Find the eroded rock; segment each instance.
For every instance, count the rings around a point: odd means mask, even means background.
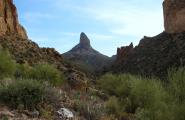
[[[175,33],[184,32],[185,30],[185,0],[164,0],[163,4],[164,14],[164,23],[165,31],[168,33]]]

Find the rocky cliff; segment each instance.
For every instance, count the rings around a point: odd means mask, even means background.
[[[91,47],[90,41],[86,34],[82,32],[80,36],[80,40],[79,44],[78,44],[69,51],[63,54],[64,59],[65,59],[71,63],[77,66],[82,70],[87,72],[88,73],[94,73],[102,70],[107,64],[111,62],[111,58],[108,57],[100,53]]]
[[[132,45],[118,49],[117,55],[117,59],[113,66],[113,71],[116,72],[121,73],[123,72],[143,75],[146,76],[156,76],[164,78],[167,74],[168,69],[172,68],[173,67],[177,67],[184,66],[185,64],[185,10],[185,0],[165,0],[163,4],[164,8],[164,15],[165,31],[158,35],[153,37],[145,37],[140,41],[139,45],[134,48],[133,47]]]
[[[7,34],[16,34],[23,38],[27,38],[27,35],[25,29],[19,24],[17,10],[12,0],[0,0],[0,36]]]
[[[185,0],[166,0],[163,2],[164,16],[164,21],[165,31],[168,33],[175,33],[184,32],[185,30]]]

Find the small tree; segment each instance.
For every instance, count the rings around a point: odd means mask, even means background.
[[[1,50],[0,48],[0,79],[3,79],[7,77],[13,77],[14,74],[16,69],[16,63],[11,57],[8,51],[6,50]]]

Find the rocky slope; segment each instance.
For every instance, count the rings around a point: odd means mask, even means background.
[[[141,74],[147,76],[152,76],[165,77],[169,68],[183,66],[185,63],[185,34],[184,30],[185,20],[185,14],[183,14],[185,9],[185,1],[183,0],[165,0],[163,4],[164,8],[164,15],[165,31],[162,33],[154,37],[145,37],[140,41],[139,45],[134,48],[133,47],[132,45],[120,48],[117,53],[117,59],[113,66],[113,71],[116,72],[127,72],[137,74]]]
[[[69,51],[63,54],[64,59],[65,59],[78,66],[83,70],[87,72],[93,73],[99,71],[101,71],[103,67],[107,66],[107,64],[111,62],[111,58],[108,57],[104,55],[93,49],[90,43],[90,41],[86,34],[82,32],[80,36],[80,43],[73,48]]]
[[[62,55],[59,53],[53,48],[41,48],[34,42],[28,39],[27,34],[23,27],[19,24],[18,17],[15,5],[14,5],[12,0],[1,0],[0,3],[0,46],[8,50],[16,61],[17,62],[22,64],[27,63],[30,65],[33,65],[38,63],[45,62],[55,65],[60,71],[65,73],[67,78],[68,78],[69,82],[72,82],[75,87],[77,85],[80,89],[80,85],[84,85],[86,81],[86,79],[85,74],[77,70],[72,66],[70,64],[66,64],[63,59]]]
[[[149,76],[153,76],[164,77],[167,73],[168,68],[177,67],[181,66],[185,64],[185,33],[179,33],[171,34],[164,32],[154,37],[146,37],[141,40],[138,46],[137,46],[129,51],[129,54],[123,53],[125,56],[118,54],[118,58],[116,62],[113,67],[115,72],[127,72],[136,74],[140,74]]]

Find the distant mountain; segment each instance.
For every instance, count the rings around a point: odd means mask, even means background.
[[[69,51],[63,54],[64,59],[69,62],[77,66],[82,70],[87,72],[88,73],[93,73],[101,71],[106,67],[108,66],[108,65],[112,60],[111,58],[107,56],[102,54],[91,47],[90,41],[86,34],[82,32],[80,36],[80,40],[79,44],[78,44]]]

